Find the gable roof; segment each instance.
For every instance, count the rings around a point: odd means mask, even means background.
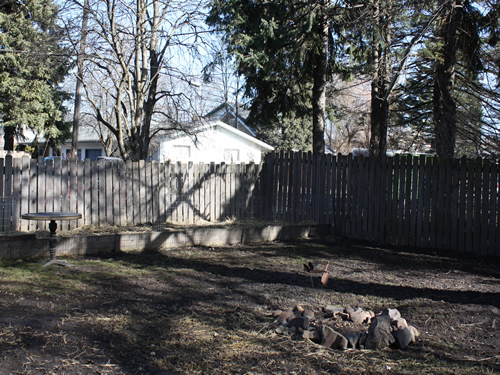
[[[247,114],[248,111],[238,108],[238,114],[234,107],[230,104],[228,102],[224,102],[207,113],[202,117],[208,120],[212,119],[215,120],[220,120],[227,123],[227,117],[229,116],[236,120],[236,128],[240,127],[250,134],[251,136],[255,137],[256,135],[255,131],[250,127],[246,123],[246,115],[245,117],[241,114]]]
[[[190,129],[189,133],[196,134],[213,129],[215,130],[219,129],[223,129],[245,140],[255,144],[264,150],[269,151],[275,150],[274,148],[266,143],[250,135],[227,124],[220,120],[212,120],[210,121],[202,121],[196,122],[192,128]],[[167,140],[171,140],[179,138],[190,135],[186,133],[181,131],[179,131],[167,136],[161,138]]]

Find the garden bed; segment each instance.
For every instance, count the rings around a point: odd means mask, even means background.
[[[75,374],[219,374],[228,373],[291,374],[361,373],[412,374],[480,374],[500,372],[498,351],[500,315],[499,271],[498,260],[454,258],[442,254],[406,252],[402,249],[375,248],[354,242],[345,242],[329,238],[206,247],[189,247],[137,252],[121,252],[68,258],[75,267],[42,267],[38,262],[20,260],[2,261],[0,271],[0,363],[4,373],[23,374],[54,373]],[[362,350],[333,350],[309,340],[277,333],[270,328],[275,310],[290,308],[299,305],[315,312],[329,305],[380,311],[386,308],[396,308],[421,334],[407,349]],[[326,286],[306,272],[303,265],[309,261],[329,265],[330,276]],[[351,322],[338,320],[338,324],[348,326]]]

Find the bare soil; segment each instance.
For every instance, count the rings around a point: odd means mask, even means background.
[[[280,242],[210,248],[184,248],[150,252],[120,253],[70,258],[75,267],[43,266],[38,260],[0,262],[0,374],[321,374],[381,374],[490,374],[499,372],[500,280],[499,260],[430,252],[418,253],[329,238],[320,238],[286,243]],[[418,342],[409,346],[407,350],[333,350],[268,329],[274,309],[289,309],[297,304],[318,311],[327,305],[360,307],[377,312],[387,307],[398,309],[406,320],[421,332]],[[330,278],[326,288],[303,271],[303,264],[310,261],[329,266]],[[338,322],[347,330],[350,322]]]

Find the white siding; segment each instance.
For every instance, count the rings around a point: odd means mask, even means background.
[[[212,162],[218,163],[223,162],[248,163],[252,162],[257,163],[261,163],[261,147],[255,143],[221,127],[217,126],[205,130],[197,134],[196,139],[186,136],[182,136],[175,139],[163,139],[160,145],[159,161],[163,162],[168,161],[175,162],[179,161],[184,162],[191,161],[196,163],[201,162],[207,163]]]

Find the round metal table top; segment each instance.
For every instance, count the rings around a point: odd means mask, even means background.
[[[73,220],[82,218],[82,214],[78,213],[70,212],[38,212],[34,213],[29,213],[21,215],[22,219],[31,220]]]

